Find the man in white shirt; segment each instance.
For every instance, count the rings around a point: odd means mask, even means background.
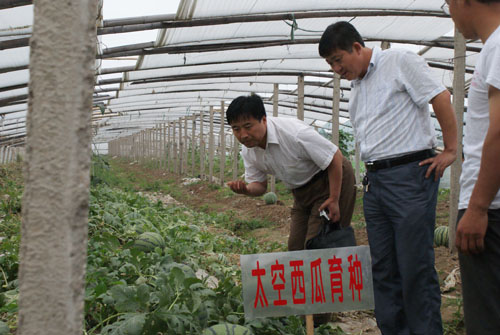
[[[498,170],[500,166],[500,0],[478,0],[460,1],[452,0],[447,2],[452,17],[457,27],[467,39],[480,39],[484,44],[475,68],[469,91],[464,142],[464,161],[462,170],[456,245],[459,251],[464,306],[465,324],[468,335],[487,335],[500,334],[500,174]]]
[[[349,22],[338,22],[329,26],[322,35],[319,45],[319,52],[335,72],[345,79],[352,81],[349,103],[350,120],[353,126],[356,140],[360,145],[361,157],[367,167],[367,173],[363,181],[365,187],[363,203],[372,260],[376,320],[383,334],[420,334],[431,335],[442,334],[440,307],[441,298],[438,278],[434,266],[433,236],[439,179],[446,168],[456,159],[457,137],[456,118],[450,102],[450,95],[444,86],[434,80],[424,59],[408,51],[391,49],[383,51],[378,48],[368,49],[357,31]],[[436,142],[428,104],[431,103],[443,131],[444,151],[438,155],[433,152]]]
[[[297,119],[291,118],[267,117],[262,99],[257,95],[238,97],[232,101],[226,112],[227,121],[239,142],[243,144],[242,153],[245,169],[245,180],[230,181],[228,185],[234,192],[251,196],[261,196],[267,191],[267,174],[275,175],[291,190],[294,197],[294,203],[291,214],[291,221],[288,250],[302,250],[309,246],[324,226],[319,211],[326,209],[332,223],[339,222],[342,229],[350,230],[352,234],[352,243],[355,244],[354,235],[350,226],[356,197],[355,180],[351,163],[344,157],[338,147],[317,133],[312,127]],[[324,323],[328,318],[315,316],[315,324]]]

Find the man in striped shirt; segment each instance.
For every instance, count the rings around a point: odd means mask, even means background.
[[[364,211],[372,259],[376,320],[383,334],[415,334],[442,335],[442,324],[440,312],[440,288],[434,265],[433,236],[439,179],[446,168],[456,159],[457,137],[456,117],[450,102],[450,95],[444,86],[434,80],[424,59],[408,51],[391,49],[383,51],[379,48],[367,48],[357,30],[348,22],[338,22],[325,29],[319,44],[319,52],[335,72],[351,82],[349,112],[356,140],[360,145],[362,159],[368,171],[364,179]],[[434,130],[429,111],[430,102],[443,131],[444,151],[437,156],[433,149],[436,145]]]

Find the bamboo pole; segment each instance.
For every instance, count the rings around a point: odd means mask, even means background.
[[[178,119],[179,131],[179,139],[178,137],[179,143],[179,170],[178,174],[181,175],[185,172],[183,170],[184,158],[184,154],[183,149],[184,151],[184,145],[182,135],[183,137],[182,126],[182,118],[180,118]]]

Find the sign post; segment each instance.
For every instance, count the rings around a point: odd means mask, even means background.
[[[245,317],[251,319],[262,317],[294,315],[305,315],[310,316],[308,324],[312,324],[312,315],[316,314],[355,310],[365,310],[374,308],[374,304],[370,254],[368,245],[342,248],[308,250],[285,252],[245,255],[240,256],[242,272],[243,292]]]

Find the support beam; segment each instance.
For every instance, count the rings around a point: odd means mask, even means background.
[[[331,130],[332,132],[332,143],[339,147],[339,134],[340,112],[340,75],[335,73],[333,83],[333,92],[332,115]]]
[[[275,83],[273,87],[273,117],[278,117],[278,113],[279,93],[279,84]],[[276,179],[274,175],[271,175],[270,182],[270,186],[271,192],[276,192]]]
[[[297,117],[298,119],[303,121],[304,119],[304,75],[300,75],[298,76],[297,93]]]
[[[96,19],[98,15],[98,1],[92,0],[71,1],[61,0],[37,1],[34,7],[34,21],[30,52],[30,97],[27,124],[27,163],[25,171],[25,187],[22,210],[19,280],[19,313],[17,335],[81,335],[84,318],[85,269],[87,261],[87,234],[89,201],[91,142],[91,116],[96,46]]]
[[[456,223],[458,211],[459,193],[460,190],[459,181],[462,169],[463,132],[464,106],[465,78],[465,62],[466,64],[465,40],[462,34],[455,27],[455,43],[454,66],[453,91],[453,104],[457,119],[458,127],[458,137],[457,158],[451,166],[450,183],[450,198],[449,202],[450,206],[449,225],[449,244],[451,252],[456,252],[455,242]]]

